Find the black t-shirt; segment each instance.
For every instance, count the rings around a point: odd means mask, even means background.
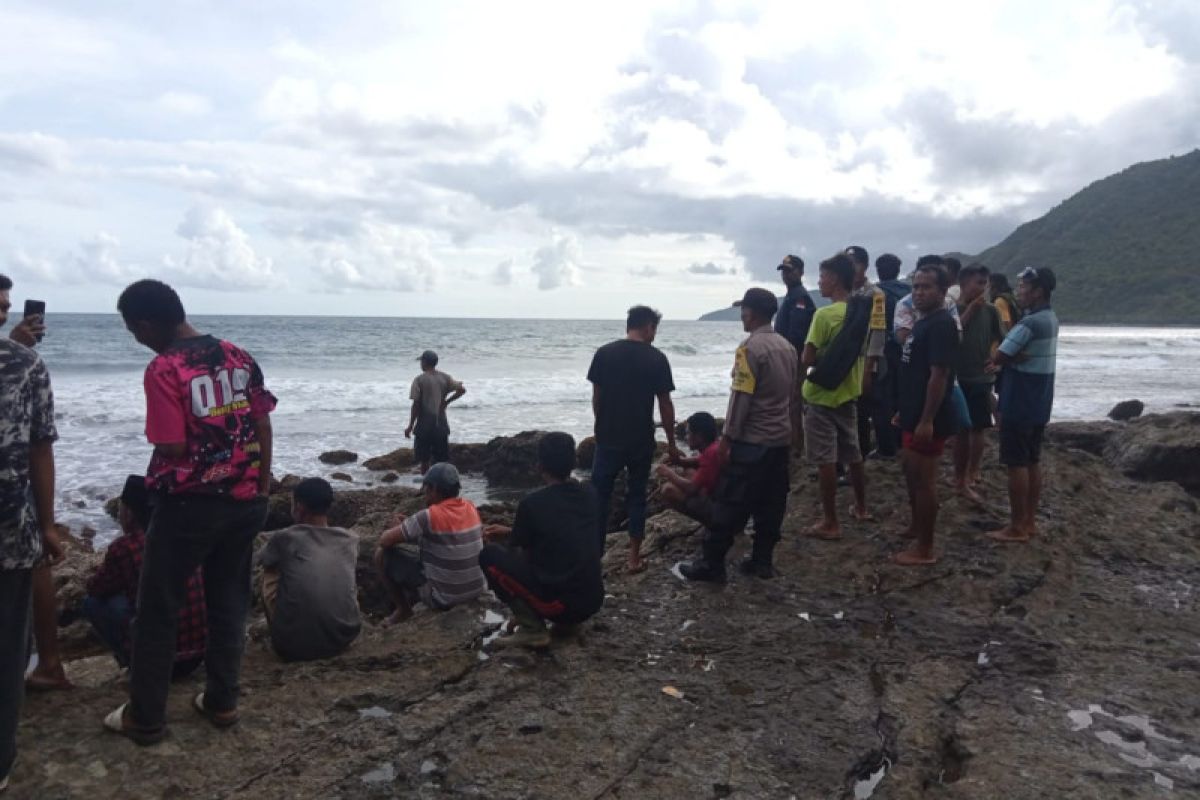
[[[675,390],[670,365],[665,355],[651,345],[643,342],[624,339],[604,345],[595,352],[587,378],[600,389],[595,427],[597,445],[633,450],[653,449],[654,443],[654,403],[657,395]]]
[[[954,380],[953,366],[959,345],[959,334],[952,316],[943,308],[915,322],[909,345],[905,350],[901,361],[899,415],[902,430],[911,432],[916,429],[924,409],[931,367],[945,367],[949,370],[945,395],[934,419],[934,433],[941,438],[955,434],[958,428],[957,414],[952,399]]]
[[[815,311],[815,305],[810,295],[801,284],[789,289],[780,307],[775,319],[775,331],[786,338],[796,349],[798,354],[803,352]]]
[[[549,592],[565,600],[574,607],[602,605],[604,592],[601,568],[601,555],[597,529],[598,504],[594,489],[572,480],[564,483],[547,486],[528,495],[518,505],[509,543],[526,551],[535,576]]]

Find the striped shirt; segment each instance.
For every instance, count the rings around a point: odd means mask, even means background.
[[[1018,361],[1014,360],[1006,365],[1001,386],[998,408],[1003,422],[1021,425],[1040,426],[1049,422],[1053,402],[1057,343],[1059,327],[1058,319],[1049,305],[1033,310],[1014,325],[998,350],[1013,359],[1022,355],[1026,357]]]
[[[428,583],[431,599],[438,607],[447,608],[473,599],[486,588],[485,579],[479,565],[479,554],[482,549],[482,523],[474,504],[461,498],[452,498],[433,505],[406,519],[401,526],[404,541],[419,545],[423,570]]]

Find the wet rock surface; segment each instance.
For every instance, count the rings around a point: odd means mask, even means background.
[[[1145,405],[1141,400],[1134,399],[1120,402],[1115,405],[1108,413],[1108,418],[1117,421],[1127,421],[1141,416],[1145,409]]]
[[[318,456],[318,460],[324,464],[334,466],[341,466],[347,464],[356,462],[358,459],[358,454],[347,450],[326,451]]]
[[[816,541],[799,534],[816,516],[817,499],[809,468],[797,463],[776,580],[745,579],[732,569],[726,587],[686,585],[668,570],[697,547],[696,524],[670,512],[651,518],[647,535],[648,571],[634,576],[624,571],[625,536],[609,536],[606,606],[575,641],[557,643],[546,655],[479,655],[480,642],[495,630],[497,605],[482,602],[384,629],[371,622],[351,651],[331,661],[284,665],[258,640],[247,644],[241,724],[228,732],[215,731],[188,708],[199,678],[172,687],[167,742],[144,750],[100,731],[100,718],[126,698],[121,680],[105,657],[70,663],[75,692],[27,697],[10,793],[15,797],[231,797],[235,798],[418,797],[557,798],[850,798],[874,785],[873,798],[1159,798],[1200,793],[1200,545],[1195,502],[1174,483],[1135,483],[1092,454],[1051,444],[1045,452],[1046,484],[1038,536],[1028,545],[999,545],[982,535],[1005,519],[1004,474],[989,447],[980,507],[943,492],[937,566],[908,570],[888,563],[907,518],[897,464],[871,462],[868,491],[878,522],[845,524],[842,541]],[[367,546],[399,507],[415,502],[410,490],[376,506],[362,500],[354,524]]]
[[[1126,423],[1106,422],[1072,422],[1054,423],[1047,427],[1047,439],[1053,442],[1101,456],[1116,469],[1131,478],[1144,481],[1173,481],[1193,492],[1200,492],[1200,412],[1177,411],[1140,417]]]

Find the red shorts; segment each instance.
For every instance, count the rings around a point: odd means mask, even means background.
[[[913,432],[909,431],[902,431],[902,448],[925,456],[938,457],[944,453],[945,445],[948,437],[940,437],[934,436],[925,445],[917,446],[914,441]]]

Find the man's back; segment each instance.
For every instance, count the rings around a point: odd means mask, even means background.
[[[439,502],[405,520],[402,527],[405,541],[419,544],[424,572],[429,585],[431,599],[439,606],[445,608],[473,599],[487,586],[478,564],[479,553],[482,549],[482,524],[474,504],[457,497]]]
[[[774,332],[767,324],[754,331],[742,344],[736,356],[733,389],[727,411],[726,434],[739,441],[772,446],[789,444],[791,435],[790,404],[797,378],[798,360],[795,349],[784,337]]]
[[[595,534],[597,506],[594,490],[573,480],[538,489],[522,500],[518,507],[514,523],[511,544],[528,552],[530,562],[539,581],[557,593],[570,596],[588,604],[603,601],[603,591],[599,544]]]
[[[147,405],[146,435],[152,444],[186,444],[187,452],[181,459],[168,459],[156,451],[150,463],[148,481],[151,488],[173,494],[225,495],[243,501],[258,495],[260,459],[256,420],[269,414],[275,407],[275,399],[264,387],[262,371],[248,353],[228,342],[204,335],[177,341],[150,362],[144,377]]]
[[[675,390],[670,365],[665,355],[648,343],[623,338],[603,346],[595,353],[588,374],[588,380],[599,388],[599,401],[596,411],[595,435],[598,445],[632,450],[653,448],[654,435],[653,409],[656,396]]]
[[[861,393],[863,366],[863,358],[859,358],[836,389],[830,390],[809,381],[805,381],[803,391],[805,402],[835,408],[857,398]],[[816,350],[818,359],[829,346],[840,331],[844,323],[848,307],[846,301],[838,301],[818,310],[814,317],[807,344],[812,344]]]
[[[345,649],[359,633],[361,620],[357,601],[355,571],[358,555],[358,536],[340,528],[296,525],[272,534],[259,557],[262,567],[278,572],[278,587],[274,610],[269,621],[274,647],[284,658],[302,660],[329,657]]]
[[[457,388],[460,384],[449,375],[436,369],[432,369],[423,372],[414,379],[410,392],[410,399],[419,402],[419,422],[425,425],[444,422],[445,418],[442,404],[448,395]]]
[[[57,436],[54,423],[53,399],[48,372],[39,357],[32,351],[8,339],[0,339],[0,467],[0,569],[26,569],[33,566],[42,555],[41,537],[27,495],[29,487],[29,456],[31,443],[53,439]]]

